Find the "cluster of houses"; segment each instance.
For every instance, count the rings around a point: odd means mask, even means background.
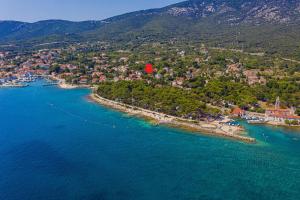
[[[51,74],[60,78],[69,80],[71,83],[76,84],[95,84],[104,82],[108,80],[108,78],[115,81],[126,80],[141,80],[142,78],[143,73],[139,71],[131,70],[130,70],[128,66],[113,67],[109,67],[107,64],[97,65],[92,68],[85,67],[86,70],[84,74],[80,71],[78,66],[70,65],[72,64],[69,64],[65,65],[60,65],[60,68],[64,71],[69,71],[57,74],[53,73]]]
[[[0,85],[5,86],[15,86],[13,85],[19,86],[19,83],[29,82],[34,80],[36,76],[43,76],[47,75],[50,67],[54,58],[54,57],[58,55],[55,51],[39,51],[38,53],[31,55],[9,55],[9,53],[1,53],[0,64]]]
[[[284,109],[280,108],[280,101],[278,97],[274,108],[268,109],[265,110],[265,114],[258,114],[247,112],[246,111],[242,109],[237,107],[233,109],[231,114],[235,117],[239,117],[247,119],[253,119],[254,116],[256,118],[256,122],[268,123],[278,125],[286,125],[288,122],[288,125],[300,125],[300,116],[296,115],[295,113],[295,109],[293,108],[288,108]]]
[[[143,70],[135,70],[130,67],[130,61],[129,57],[123,56],[118,57],[120,58],[111,58],[104,53],[101,53],[96,56],[89,58],[94,64],[93,68],[85,67],[85,73],[82,73],[79,66],[74,65],[70,64],[64,64],[60,65],[61,73],[52,73],[52,75],[59,77],[57,78],[65,79],[74,84],[95,84],[107,81],[107,80],[118,81],[125,80],[129,81],[138,80],[142,80],[145,78],[145,74]],[[164,67],[158,71],[155,67],[154,71],[153,78],[157,80],[161,80],[167,76],[173,79],[170,84],[175,87],[183,87],[184,82],[196,76],[197,69],[191,68],[185,73],[180,77],[175,77],[173,69],[169,67]],[[138,60],[133,64],[142,66],[146,64],[144,60]],[[121,52],[120,50],[116,52]]]
[[[295,124],[299,124],[300,126],[300,116],[295,115],[295,110],[294,108],[286,109],[281,109],[280,106],[280,101],[279,97],[278,97],[275,104],[275,108],[273,109],[267,109],[265,113],[265,119],[268,121],[276,122],[280,123],[284,123],[289,122],[287,123],[296,122]]]
[[[91,68],[88,66],[84,67],[84,72],[82,72],[82,66],[80,67],[74,64],[66,63],[68,64],[59,64],[60,69],[59,72],[51,72],[51,75],[64,79],[73,84],[95,84],[107,81],[108,80],[118,81],[123,80],[141,80],[144,78],[144,74],[142,70],[134,70],[129,67],[130,63],[129,57],[126,57],[126,51],[124,55],[117,58],[112,59],[104,53],[102,53],[89,59],[96,64]],[[41,50],[28,56],[16,56],[13,58],[5,60],[7,56],[8,52],[0,52],[0,84],[4,82],[10,81],[13,79],[19,80],[23,78],[25,74],[30,73],[41,76],[49,75],[49,68],[55,64],[60,57],[63,50],[59,49],[55,49],[53,50]],[[171,80],[170,84],[175,87],[183,88],[185,82],[194,78],[199,73],[199,69],[192,67],[188,68],[186,72],[180,76],[174,76],[173,68],[165,67],[159,70],[161,71],[154,70],[154,74],[153,79],[160,80],[166,77]],[[265,78],[259,75],[259,71],[255,70],[243,70],[242,64],[238,63],[227,65],[226,73],[229,73],[237,75],[244,76],[249,85],[258,84],[266,84]],[[71,47],[66,52],[77,52],[79,48]],[[19,66],[11,65],[12,61],[17,61],[15,60],[21,61]],[[185,51],[179,51],[178,49],[177,55],[184,57],[185,55]],[[196,58],[195,62],[199,64],[204,59]],[[206,49],[202,47],[201,51],[206,54],[208,53]],[[136,61],[136,64],[145,64],[144,61]],[[85,48],[81,48],[80,51],[85,51]]]
[[[300,116],[295,115],[295,110],[293,108],[289,109],[278,109],[274,108],[276,109],[270,109],[266,110],[265,115],[265,119],[268,121],[272,121],[282,123],[286,123],[287,121],[292,122],[298,122],[299,125],[300,123]]]
[[[256,69],[244,70],[242,64],[240,63],[235,63],[227,66],[226,73],[232,74],[239,77],[243,75],[245,78],[248,84],[251,85],[259,84],[264,85],[268,82],[267,81],[264,77],[259,75],[259,73],[260,71]]]

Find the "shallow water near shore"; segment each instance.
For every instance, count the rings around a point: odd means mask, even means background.
[[[259,125],[244,125],[251,136],[258,140],[258,144],[247,144],[233,140],[204,135],[194,134],[162,126],[153,126],[143,120],[127,116],[122,113],[106,108],[90,101],[86,98],[90,91],[86,89],[65,90],[54,87],[42,87],[40,81],[27,88],[20,88],[0,89],[0,200],[78,200],[135,199],[139,200],[178,199],[237,199],[270,199],[275,200],[300,199],[300,132],[297,130]]]

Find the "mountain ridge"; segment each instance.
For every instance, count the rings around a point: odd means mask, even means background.
[[[45,20],[33,23],[10,21],[0,22],[0,43],[17,42],[29,40],[39,41],[45,38],[54,38],[58,40],[70,39],[75,41],[106,40],[117,42],[135,42],[160,41],[169,40],[174,38],[179,40],[207,42],[214,46],[225,46],[241,48],[265,49],[271,52],[278,48],[283,52],[290,48],[294,50],[298,53],[300,46],[296,41],[300,41],[300,2],[296,0],[197,0],[190,0],[170,5],[162,8],[143,10],[127,13],[98,21],[94,20],[78,22],[74,22],[66,20]]]

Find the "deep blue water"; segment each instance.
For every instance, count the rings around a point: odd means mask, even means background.
[[[300,199],[300,131],[263,126],[246,126],[249,131],[250,135],[258,139],[258,144],[246,144],[226,139],[188,133],[165,127],[152,126],[142,120],[129,117],[121,113],[105,108],[87,100],[88,90],[83,89],[71,90],[64,90],[53,87],[42,87],[38,82],[32,86],[20,89],[0,89],[0,200],[108,200],[112,199],[147,200],[161,200],[177,199],[190,200],[214,200],[221,199],[244,200],[295,200]]]

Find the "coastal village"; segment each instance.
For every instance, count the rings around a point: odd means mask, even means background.
[[[300,200],[300,0],[108,0],[0,0],[0,145],[0,200]]]
[[[92,57],[84,58],[82,62],[75,64],[72,62],[69,63],[62,60],[63,53],[73,54],[78,51],[89,51],[85,45],[78,44],[76,47],[70,47],[66,49],[49,49],[39,50],[33,53],[22,54],[7,52],[0,52],[0,83],[2,86],[9,85],[13,85],[16,83],[30,81],[31,76],[47,76],[51,75],[61,79],[65,79],[72,84],[83,84],[83,85],[100,83],[109,80],[116,81],[125,80],[129,81],[142,80],[146,78],[142,67],[147,63],[146,60],[134,60],[134,64],[127,52],[122,50],[117,51],[121,56],[113,59],[104,52]],[[237,77],[242,77],[249,85],[262,84],[266,84],[266,79],[260,75],[260,71],[256,69],[250,70],[249,69],[243,70],[242,63],[235,63],[232,59],[226,66],[226,71],[201,71],[198,66],[205,62],[209,62],[212,58],[208,54],[208,50],[203,46],[199,51],[203,55],[194,59],[193,66],[188,67],[187,70],[179,74],[170,66],[166,66],[159,69],[155,69],[154,79],[158,81],[168,77],[171,80],[170,85],[181,88],[186,87],[186,82],[193,79],[203,73],[209,73],[216,76],[229,75],[233,75]],[[186,57],[186,52],[178,49],[174,54],[182,58]],[[158,56],[154,59],[158,61],[163,59],[159,52],[155,52]],[[132,65],[140,65],[139,69],[132,69]],[[263,74],[270,74],[273,72],[264,70]],[[103,48],[108,48],[106,44]],[[89,65],[91,62],[93,66]]]
[[[277,126],[281,125],[298,126],[300,123],[300,116],[296,115],[295,112],[295,108],[290,108],[282,109],[280,106],[280,100],[278,96],[274,108],[267,108],[264,114],[251,112],[248,112],[242,109],[237,107],[233,109],[231,114],[235,117],[239,117],[243,119],[246,119],[248,123],[253,124],[264,124],[277,125]]]
[[[97,43],[95,44],[77,44],[64,48],[35,50],[31,52],[22,53],[6,51],[0,52],[0,87],[26,87],[30,81],[34,81],[39,78],[44,78],[53,82],[49,84],[60,84],[61,87],[67,88],[96,86],[99,84],[109,82],[132,81],[145,81],[152,84],[156,87],[161,87],[165,85],[189,91],[199,87],[204,87],[210,84],[212,79],[216,79],[224,77],[229,77],[228,84],[234,83],[246,85],[248,87],[254,87],[265,86],[270,83],[267,79],[280,73],[265,66],[261,67],[254,67],[245,62],[250,59],[242,54],[238,57],[232,52],[220,52],[214,49],[212,50],[206,47],[202,44],[197,48],[180,48],[180,47],[165,49],[167,47],[157,44],[151,44],[154,49],[149,52],[143,46],[136,50],[112,50],[110,44],[104,43]],[[212,108],[216,108],[222,110],[222,114],[214,117],[213,121],[217,121],[233,127],[237,125],[222,116],[230,116],[233,118],[239,117],[245,119],[250,123],[264,123],[273,125],[296,126],[300,126],[299,105],[298,99],[298,105],[294,105],[288,108],[286,104],[282,105],[278,97],[274,103],[270,103],[263,108],[257,103],[241,103],[223,100],[211,101],[207,100],[207,105]],[[154,71],[152,75],[144,73],[144,66],[153,59]],[[201,120],[212,120],[212,117],[208,116]],[[295,71],[294,76],[298,77],[299,73]],[[137,51],[143,51],[143,55],[137,53]],[[258,60],[262,60],[261,56],[256,56]],[[286,79],[282,75],[277,78]],[[227,54],[233,58],[226,58]],[[253,65],[259,65],[259,63],[253,63]],[[193,116],[188,118],[193,120]],[[214,95],[209,92],[208,95]]]
[[[56,54],[51,51],[47,53],[41,52],[29,56],[27,55],[16,55],[9,52],[0,52],[0,87],[24,87],[28,85],[26,83],[34,81],[38,77],[46,77],[49,73],[49,68],[52,63],[53,58]]]

